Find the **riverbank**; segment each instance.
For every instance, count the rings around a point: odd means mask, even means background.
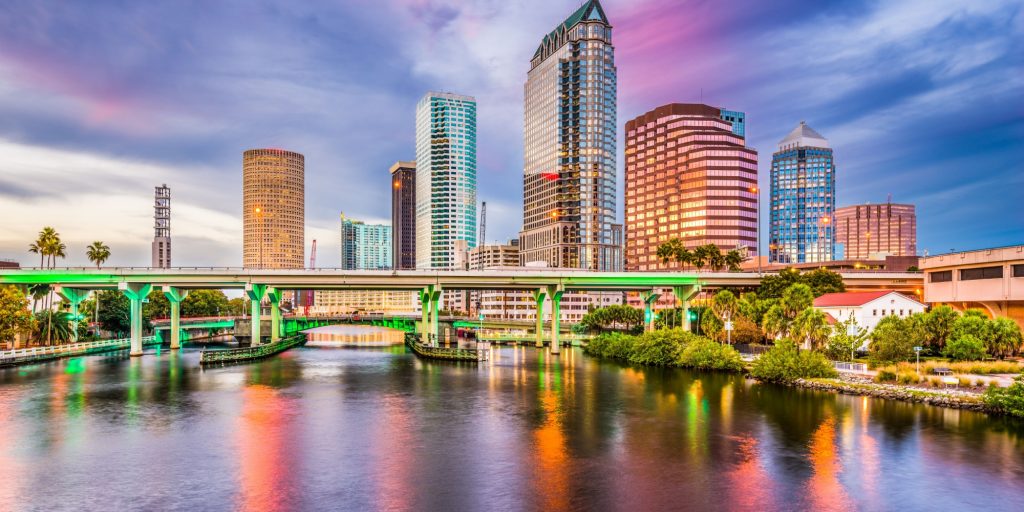
[[[842,375],[837,379],[797,379],[787,384],[797,387],[836,393],[894,400],[994,414],[1001,414],[1001,412],[991,407],[984,402],[982,393],[954,389],[930,390],[909,386],[876,383],[848,375]]]

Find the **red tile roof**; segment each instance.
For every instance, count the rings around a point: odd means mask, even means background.
[[[832,293],[823,295],[815,299],[813,303],[813,307],[841,307],[846,306],[851,307],[856,306],[860,306],[891,293],[897,293],[890,290],[881,290],[883,291],[859,292]]]

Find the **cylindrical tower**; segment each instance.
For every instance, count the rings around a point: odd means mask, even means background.
[[[304,155],[295,152],[278,149],[253,149],[243,152],[243,222],[244,228],[243,265],[247,268],[304,268]]]

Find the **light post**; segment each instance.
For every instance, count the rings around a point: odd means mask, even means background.
[[[724,327],[727,333],[727,343],[731,346],[731,333],[733,329],[733,325],[731,321],[731,311],[723,311],[723,316],[725,321],[724,323]]]
[[[923,347],[919,346],[915,346],[914,349],[916,356],[916,371],[920,376],[920,353]]]
[[[756,203],[757,219],[756,232],[757,244],[756,255],[758,262],[758,274],[762,274],[761,261],[762,256],[760,238],[761,228],[760,203],[759,192],[759,188],[755,186],[756,187],[751,187],[750,191],[755,194]]]

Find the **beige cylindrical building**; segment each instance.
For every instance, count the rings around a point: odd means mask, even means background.
[[[243,152],[243,220],[244,230],[243,265],[247,268],[304,268],[304,155],[295,152],[278,149],[253,149]]]

